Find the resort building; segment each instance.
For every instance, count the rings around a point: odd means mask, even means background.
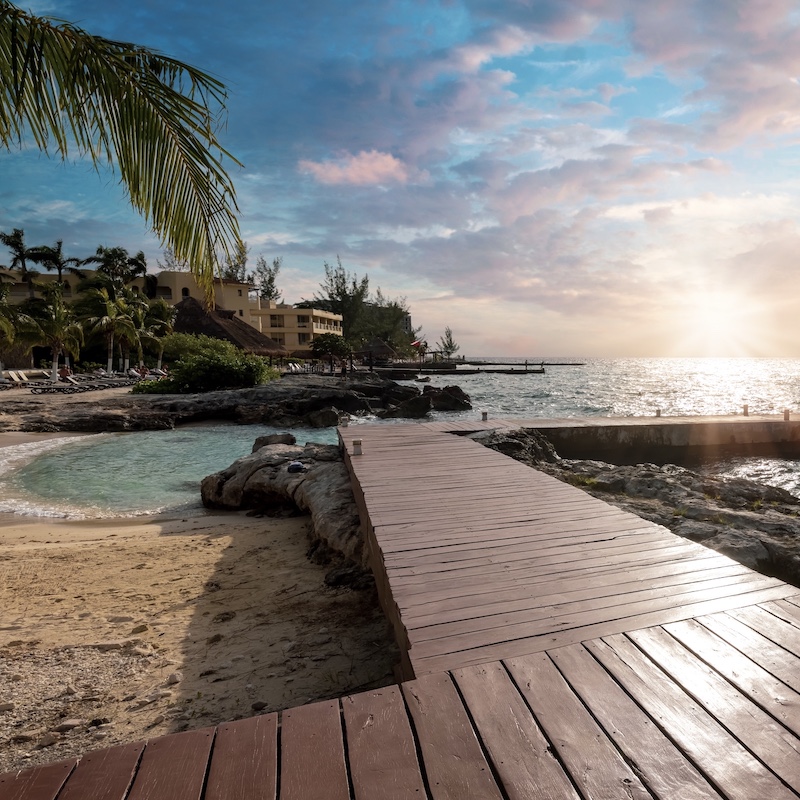
[[[299,356],[311,352],[311,343],[315,337],[326,332],[342,336],[342,316],[325,310],[310,308],[299,308],[286,304],[277,304],[273,301],[262,301],[259,309],[251,309],[251,323],[261,332],[283,345],[292,353]]]
[[[301,358],[311,356],[311,344],[315,337],[323,333],[342,335],[342,316],[321,309],[303,308],[262,300],[248,283],[216,278],[215,283],[215,304],[217,309],[229,312],[261,333],[284,346],[291,355]],[[138,278],[130,284],[132,289],[175,305],[188,298],[203,302],[205,296],[190,271],[162,271],[146,278]],[[5,274],[16,279],[9,296],[9,302],[16,304],[23,302],[30,296],[30,290],[17,271],[4,270]],[[77,297],[76,287],[80,279],[73,275],[64,275],[64,297],[68,300]],[[36,283],[53,283],[57,277],[55,273],[43,273],[36,277]],[[82,270],[87,277],[94,275],[94,270]],[[35,296],[41,295],[34,287]]]

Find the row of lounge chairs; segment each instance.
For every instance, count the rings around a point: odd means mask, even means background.
[[[32,394],[71,394],[132,385],[137,382],[133,378],[127,377],[105,376],[68,376],[61,381],[55,382],[48,380],[31,380],[24,372],[8,370],[7,374],[10,382],[0,384],[1,389],[9,389],[17,387],[29,388]]]

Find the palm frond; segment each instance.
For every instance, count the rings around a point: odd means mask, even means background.
[[[29,136],[40,150],[66,157],[71,147],[89,156],[97,169],[108,163],[117,167],[131,202],[179,259],[187,260],[209,299],[213,294],[213,281],[219,250],[225,258],[234,255],[239,238],[235,189],[222,163],[227,159],[241,166],[221,145],[217,135],[227,93],[222,82],[191,66],[136,45],[93,36],[70,23],[29,15],[5,0],[0,0],[0,144],[9,148]]]

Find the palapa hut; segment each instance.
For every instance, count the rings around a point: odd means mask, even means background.
[[[244,351],[258,356],[275,357],[283,357],[289,354],[284,346],[257,330],[239,318],[234,311],[217,308],[209,312],[195,298],[187,297],[175,305],[177,312],[174,328],[175,332],[207,336],[227,340]]]
[[[382,340],[376,337],[368,342],[353,353],[353,357],[360,359],[367,364],[385,364],[398,357],[397,353],[392,347]]]

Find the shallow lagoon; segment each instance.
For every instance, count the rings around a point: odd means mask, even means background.
[[[263,426],[219,425],[188,426],[174,431],[102,434],[0,449],[0,511],[57,516],[124,516],[200,507],[199,483],[203,477],[228,466],[236,459],[249,453],[257,436],[280,430]],[[479,418],[482,411],[493,417],[546,418],[589,416],[654,416],[658,408],[663,416],[740,414],[745,403],[752,414],[780,414],[785,408],[800,414],[800,359],[588,359],[582,366],[553,366],[543,375],[460,375],[433,376],[431,386],[458,385],[472,397],[473,411],[432,415],[442,419]],[[738,460],[711,467],[714,472],[753,478],[800,494],[800,462],[775,459]],[[298,441],[337,442],[334,429],[292,429]],[[544,361],[580,361],[575,358],[551,357]],[[354,426],[375,419],[353,420]]]

